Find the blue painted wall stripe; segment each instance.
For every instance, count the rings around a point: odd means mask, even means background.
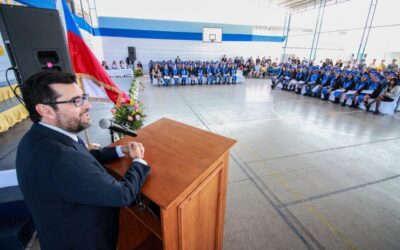
[[[121,29],[99,28],[94,30],[94,35],[99,36],[121,37],[134,38],[157,39],[180,40],[185,40],[202,41],[202,33],[194,32],[177,32],[165,31],[143,30]],[[243,41],[266,42],[283,42],[285,37],[281,36],[262,36],[258,35],[236,34],[222,34],[222,41]]]
[[[211,28],[221,28],[223,31],[223,33],[236,34],[252,34],[253,26],[247,25],[240,25],[217,23],[196,22],[182,21],[163,20],[145,19],[129,18],[109,17],[99,17],[99,27],[102,28],[125,29],[136,30],[149,30],[162,31],[185,32],[197,32],[202,33],[204,27]]]
[[[282,42],[284,41],[284,37],[282,36],[266,36],[256,35],[238,34],[222,34],[222,41],[244,41],[271,42]]]
[[[142,30],[137,30],[117,29],[103,28],[99,28],[95,34],[96,35],[104,36],[121,37],[137,38],[158,39],[183,40],[202,40],[202,33],[188,32],[176,32],[164,31]]]

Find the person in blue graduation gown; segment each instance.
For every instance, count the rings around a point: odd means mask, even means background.
[[[186,83],[188,76],[188,71],[186,67],[186,65],[183,65],[181,69],[180,69],[181,85],[186,85]]]
[[[225,64],[222,69],[223,79],[223,84],[229,84],[230,76],[230,70],[229,66],[228,66]]]
[[[200,85],[204,84],[203,83],[204,70],[202,66],[201,66],[197,69],[197,73],[198,83]]]
[[[164,86],[168,86],[169,85],[171,76],[170,75],[170,71],[169,66],[165,64],[164,67],[163,72],[163,76]]]
[[[271,80],[272,84],[271,85],[271,89],[275,89],[276,86],[283,81],[285,76],[286,70],[286,66],[284,66],[282,65],[279,69],[276,75],[277,76],[272,76]]]
[[[207,72],[205,72],[207,77],[207,84],[210,85],[212,84],[213,78],[213,70],[212,65],[209,64],[208,63],[205,71]]]
[[[319,85],[315,86],[312,90],[312,96],[317,97],[321,97],[321,92],[323,88],[328,86],[331,78],[331,72],[330,70],[326,70],[325,74],[322,74],[321,76],[321,80]]]
[[[307,73],[305,71],[304,67],[300,66],[297,71],[296,74],[295,78],[291,80],[290,81],[288,85],[288,90],[290,91],[294,91],[298,83],[299,84],[304,83],[307,78]]]
[[[377,98],[380,94],[382,92],[383,86],[382,82],[380,80],[380,75],[379,77],[378,73],[371,73],[371,81],[369,84],[367,91],[369,91],[369,93],[360,94],[358,98],[360,101],[361,102],[362,101],[366,107],[366,111],[369,111],[370,104],[369,104],[368,100]]]
[[[354,75],[352,72],[348,72],[346,78],[343,78],[343,84],[341,88],[336,90],[333,94],[335,98],[334,101],[334,103],[339,103],[340,100],[343,94],[344,94],[348,91],[353,89],[355,85],[354,79]]]
[[[335,70],[334,74],[331,77],[329,81],[329,86],[323,88],[321,98],[324,100],[328,100],[330,95],[332,91],[334,91],[338,89],[342,86],[341,83],[341,71],[339,70]]]
[[[215,68],[214,69],[214,75],[216,83],[217,84],[221,84],[222,80],[222,68],[221,64],[217,64]]]
[[[173,84],[178,85],[179,83],[179,67],[175,64],[174,64],[172,69],[171,72],[172,77],[173,81]]]
[[[346,94],[342,104],[342,106],[345,106],[348,99],[352,100],[351,108],[352,107],[356,107],[359,105],[356,105],[356,101],[358,97],[364,89],[365,90],[368,86],[368,74],[363,74],[361,77],[360,81],[358,82],[357,83],[354,89],[356,92],[353,94]]]
[[[296,68],[292,67],[288,69],[285,73],[284,80],[283,78],[282,85],[282,90],[288,90],[288,85],[290,81],[296,77],[296,72],[297,74]]]
[[[236,84],[237,78],[237,74],[236,76],[237,70],[237,66],[236,64],[231,68],[230,73],[230,75],[232,80],[232,84]]]
[[[313,68],[311,73],[305,83],[304,88],[305,86],[305,91],[304,95],[309,96],[311,95],[311,91],[314,87],[320,83],[320,76],[317,68]],[[300,86],[296,86],[297,90],[300,91],[302,86],[298,85]]]
[[[190,65],[188,72],[189,73],[190,85],[195,85],[195,78],[197,74],[197,72],[193,65]]]

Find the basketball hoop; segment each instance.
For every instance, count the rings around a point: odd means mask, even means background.
[[[203,42],[210,43],[218,43],[222,42],[222,28],[203,28]]]
[[[209,41],[212,43],[214,43],[216,39],[216,34],[209,34]]]

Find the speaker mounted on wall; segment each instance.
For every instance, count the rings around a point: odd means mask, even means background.
[[[136,57],[136,48],[134,47],[128,47],[128,56],[130,60],[131,61],[133,62],[137,60]]]
[[[52,70],[73,73],[68,51],[64,30],[62,26],[59,14],[57,10],[36,8],[21,6],[6,5],[0,4],[0,31],[16,77],[19,84],[21,84],[33,74],[43,70]]]

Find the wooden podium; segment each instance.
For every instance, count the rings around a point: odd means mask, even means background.
[[[190,250],[201,249],[222,249],[225,205],[226,201],[227,177],[229,154],[229,150],[236,142],[235,140],[192,127],[187,125],[163,118],[141,129],[137,138],[125,137],[112,145],[125,144],[129,141],[135,140],[142,143],[145,148],[145,159],[152,168],[151,172],[142,189],[142,200],[150,200],[159,211],[159,217],[153,214],[157,214],[154,209],[140,208],[136,205],[120,210],[120,233],[118,243],[118,250],[147,249],[186,249]],[[107,166],[120,177],[124,175],[130,165],[130,159],[122,159]]]

